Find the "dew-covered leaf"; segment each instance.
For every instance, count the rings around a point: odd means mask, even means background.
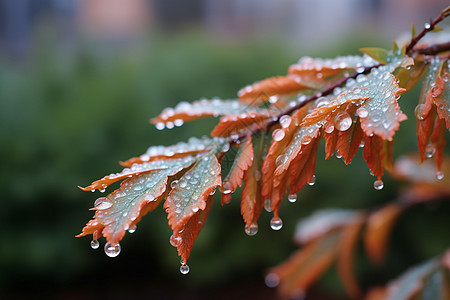
[[[221,118],[219,122],[211,132],[211,136],[218,136],[225,137],[230,136],[233,134],[242,134],[247,132],[253,129],[253,126],[262,126],[267,123],[269,119],[276,115],[278,112],[274,110],[262,110],[259,112],[254,112],[244,113],[237,115],[228,115]]]
[[[180,230],[194,214],[200,210],[204,210],[206,206],[206,200],[210,194],[214,191],[216,187],[221,185],[221,176],[220,178],[221,169],[219,164],[215,155],[211,153],[207,153],[198,160],[191,169],[190,169],[183,175],[172,189],[164,204],[164,208],[168,214],[169,225],[174,232]]]
[[[239,188],[242,184],[242,180],[244,176],[244,172],[250,167],[254,159],[254,155],[251,135],[245,139],[242,146],[239,149],[234,160],[231,168],[227,176],[223,181],[221,189],[222,195],[222,205],[223,205],[229,202],[231,198],[231,193],[235,191],[238,186]]]
[[[361,48],[360,51],[369,56],[375,60],[379,62],[384,64],[388,63],[388,58],[389,52],[385,49],[380,48],[376,48],[372,47],[373,48]]]
[[[96,211],[93,219],[89,221],[79,236],[87,235],[99,230],[109,243],[113,245],[117,244],[123,238],[125,231],[135,225],[143,215],[157,206],[162,199],[161,195],[165,192],[169,176],[173,176],[189,166],[192,162],[189,163],[179,164],[170,168],[149,171],[123,181],[120,188],[107,196],[97,199],[94,209]]]
[[[361,294],[361,290],[355,277],[354,264],[354,259],[359,235],[364,224],[365,219],[363,214],[359,214],[352,219],[352,220],[342,231],[337,254],[337,269],[348,295],[353,299],[359,299]]]
[[[211,100],[204,99],[191,103],[185,102],[181,102],[173,108],[167,108],[158,116],[152,119],[150,123],[156,124],[158,128],[163,129],[161,128],[168,127],[179,126],[183,124],[183,122],[190,121],[206,117],[233,114],[239,114],[248,111],[250,107],[235,100],[227,100],[215,99]]]
[[[372,173],[375,176],[379,179],[383,176],[384,172],[385,167],[388,171],[392,169],[392,165],[393,161],[392,156],[392,142],[387,141],[383,140],[379,137],[374,135],[375,136],[366,136],[364,140],[364,144],[363,157]]]
[[[376,211],[368,217],[366,230],[364,236],[364,242],[367,254],[371,261],[375,264],[381,264],[385,259],[387,246],[392,229],[399,216],[403,211],[405,207],[401,205],[393,203],[386,206]]]
[[[191,165],[196,159],[192,156],[187,156],[183,158],[174,159],[170,160],[157,160],[151,161],[147,163],[139,163],[133,164],[130,168],[126,168],[121,171],[123,172],[108,175],[99,180],[95,181],[90,185],[84,188],[80,187],[83,191],[94,191],[97,189],[103,191],[110,185],[115,182],[126,178],[138,176],[139,175],[150,171],[159,170],[169,169],[179,167],[185,167]]]
[[[436,106],[437,111],[439,118],[445,120],[447,130],[450,129],[450,77],[448,67],[445,73],[437,77],[433,92],[434,95],[433,99]]]
[[[347,130],[343,131],[337,131],[337,142],[336,147],[338,152],[343,158],[345,163],[349,164],[355,155],[359,148],[364,136],[364,133],[360,125],[360,118],[353,117],[355,120],[352,119],[352,124]],[[354,116],[356,110],[356,106],[349,104],[346,109],[346,113],[350,116]]]
[[[327,235],[310,243],[292,255],[289,259],[278,266],[270,270],[268,276],[276,277],[279,281],[278,291],[283,298],[289,298],[302,296],[311,285],[315,283],[320,277],[330,266],[335,258],[340,236],[340,232],[332,232]]]
[[[419,82],[423,75],[427,65],[423,61],[415,60],[414,65],[409,68],[404,68],[400,69],[396,75],[395,75],[399,83],[398,82],[400,88],[404,88],[407,91],[409,91]]]
[[[301,82],[294,77],[290,76],[277,76],[275,77],[271,77],[247,86],[241,89],[238,93],[239,101],[251,105],[259,105],[262,103],[269,101],[269,97],[283,95],[287,95],[300,92],[300,91],[310,89],[310,87],[301,83]]]

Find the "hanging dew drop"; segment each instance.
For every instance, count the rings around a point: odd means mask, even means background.
[[[121,248],[120,244],[112,245],[110,243],[106,243],[104,248],[105,254],[109,257],[116,257],[120,254],[121,250]]]
[[[99,244],[98,240],[92,240],[90,243],[91,248],[94,249],[98,249],[100,244]]]
[[[315,185],[316,181],[316,177],[314,174],[311,179],[306,183],[311,186]]]
[[[157,122],[155,126],[157,130],[163,130],[165,128],[165,124],[162,122]]]
[[[435,150],[435,148],[433,144],[428,144],[426,147],[425,152],[424,154],[426,158],[432,158],[434,156],[436,148]]]
[[[185,275],[189,273],[190,270],[188,265],[186,264],[184,264],[180,266],[180,270],[181,274]]]
[[[112,205],[112,203],[108,201],[99,201],[99,202],[95,204],[95,208],[98,210],[104,210],[110,208]]]
[[[135,233],[135,232],[137,228],[137,227],[138,226],[134,225],[128,229],[128,233],[132,234]]]
[[[295,203],[297,199],[297,194],[289,194],[288,197],[288,201],[292,203]]]
[[[274,273],[270,273],[265,276],[265,280],[264,280],[267,287],[272,288],[274,288],[278,286],[280,282],[280,279],[278,275]]]
[[[361,107],[359,108],[358,108],[356,112],[357,112],[358,116],[361,118],[366,118],[368,116],[368,112],[365,108]]]
[[[422,120],[424,119],[423,112],[424,104],[418,104],[415,109],[414,112],[415,115],[418,120]]]
[[[177,185],[178,183],[178,180],[173,180],[170,185],[173,190]]]
[[[281,129],[277,129],[273,131],[272,136],[275,141],[281,141],[285,136],[285,134],[283,130]]]
[[[270,225],[271,229],[277,231],[281,229],[283,225],[283,223],[281,219],[282,218],[277,217],[273,217],[270,222]]]
[[[428,30],[431,28],[431,24],[427,22],[424,24],[424,28]]]
[[[352,120],[349,114],[345,112],[341,112],[337,114],[334,120],[334,125],[336,129],[340,131],[344,131],[348,130],[351,126],[352,124]]]
[[[287,128],[291,124],[291,120],[290,116],[286,115],[284,115],[280,117],[279,122],[282,128]]]
[[[442,180],[444,177],[444,173],[441,171],[437,171],[436,174],[436,179],[438,180]]]
[[[383,181],[381,180],[376,180],[374,183],[374,187],[376,190],[380,190],[383,189],[384,185]]]
[[[270,199],[267,199],[264,203],[264,209],[268,212],[272,212],[271,206],[271,202]]]
[[[251,224],[249,228],[246,223],[245,228],[245,233],[249,236],[253,236],[257,234],[258,230],[258,225],[256,224]]]
[[[170,244],[174,247],[177,247],[181,245],[182,239],[180,236],[171,235],[170,239],[169,240]]]
[[[230,182],[227,181],[223,183],[223,194],[230,194],[231,192],[231,186]]]

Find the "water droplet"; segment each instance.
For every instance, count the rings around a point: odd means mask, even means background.
[[[307,135],[303,136],[302,135],[301,141],[300,139],[301,144],[305,145],[309,144],[312,140],[313,138],[311,136]]]
[[[285,136],[285,134],[283,130],[281,129],[277,129],[273,131],[272,136],[275,141],[281,141]]]
[[[352,120],[348,113],[344,112],[339,112],[336,116],[334,120],[334,125],[336,129],[340,131],[344,131],[348,130],[351,126],[352,124]]]
[[[280,117],[279,122],[282,128],[286,128],[290,126],[291,122],[291,119],[289,115],[284,115]]]
[[[253,236],[257,234],[258,230],[258,225],[256,224],[251,224],[249,228],[246,223],[245,228],[245,233],[249,236]]]
[[[311,186],[315,185],[316,181],[316,177],[314,174],[311,179],[306,183]]]
[[[183,125],[184,123],[185,122],[181,119],[177,119],[174,121],[174,125],[177,127],[179,127]]]
[[[135,233],[135,232],[137,228],[137,227],[138,226],[134,225],[128,229],[128,233],[132,234]]]
[[[213,191],[210,192],[210,195],[214,195],[216,190],[215,188],[211,190]]]
[[[283,164],[287,162],[288,158],[289,157],[285,155],[281,155],[277,157],[276,161],[276,165],[278,166]]]
[[[199,211],[199,207],[195,206],[191,208],[192,212],[196,213],[197,212]]]
[[[163,130],[165,128],[165,124],[162,122],[157,122],[155,126],[157,130]]]
[[[281,229],[283,225],[283,223],[281,219],[282,218],[277,217],[273,217],[270,222],[270,228],[271,226],[272,230],[276,230],[277,231]]]
[[[103,188],[99,189],[100,192],[103,193],[106,191],[106,188]]]
[[[326,106],[330,104],[330,100],[326,97],[321,97],[316,100],[315,99],[315,104],[317,108],[325,107]]]
[[[438,171],[437,170],[436,175],[437,180],[442,180],[444,177],[444,173],[442,171]]]
[[[231,186],[230,182],[226,181],[223,184],[223,194],[230,194],[231,192]]]
[[[327,133],[332,133],[334,130],[334,125],[330,122],[328,122],[324,124],[324,131]]]
[[[357,73],[363,73],[365,69],[364,67],[358,67],[356,70]]]
[[[278,96],[272,96],[270,97],[269,98],[269,102],[272,104],[276,103],[278,100]]]
[[[280,279],[278,275],[274,273],[270,273],[265,276],[265,284],[270,288],[274,288],[278,286],[280,282]]]
[[[174,123],[172,122],[168,122],[164,125],[169,129],[173,129],[174,127]]]
[[[106,243],[104,249],[106,255],[110,257],[116,257],[120,254],[121,250],[121,248],[120,244],[112,245],[110,243]]]
[[[97,202],[96,200],[95,207],[98,210],[104,210],[110,208],[112,205],[112,203],[108,201],[99,201]],[[103,199],[105,199],[104,197]]]
[[[426,147],[425,152],[424,154],[426,158],[432,158],[435,153],[435,149],[436,150],[434,145],[432,144],[428,144]]]
[[[256,181],[260,181],[262,176],[260,171],[259,170],[255,170],[254,172],[254,176]]]
[[[424,28],[428,30],[431,28],[431,24],[427,22],[424,24]]]
[[[358,108],[356,112],[357,112],[358,116],[361,118],[366,118],[368,116],[368,112],[365,108],[361,107],[359,108]]]
[[[268,199],[264,202],[264,209],[268,212],[272,212],[271,205],[271,201],[272,200]]]
[[[173,180],[170,185],[172,189],[176,187],[178,183],[178,180]]]
[[[417,119],[419,120],[423,120],[424,118],[423,114],[421,113],[423,113],[423,109],[425,105],[424,104],[421,104],[417,105],[414,111],[414,113]]]
[[[381,180],[376,180],[374,183],[374,187],[376,190],[380,190],[383,189],[384,185],[383,181]]]
[[[179,236],[171,235],[170,239],[169,240],[170,244],[174,247],[176,247],[180,246],[182,242],[182,238]]]
[[[227,152],[230,148],[230,144],[225,144],[222,149],[222,152]]]
[[[184,264],[180,266],[180,272],[184,275],[188,274],[190,270],[188,265],[186,264]]]
[[[292,203],[296,202],[297,198],[297,194],[289,194],[288,197],[288,201]]]
[[[94,249],[98,249],[100,244],[99,244],[98,240],[92,240],[90,243],[91,248]]]

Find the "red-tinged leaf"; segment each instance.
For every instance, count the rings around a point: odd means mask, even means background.
[[[236,190],[236,188],[242,186],[242,180],[244,176],[244,172],[250,167],[253,161],[254,155],[251,135],[245,139],[245,141],[239,149],[238,153],[237,153],[232,166],[227,176],[223,181],[221,189],[222,195],[222,205],[228,203],[231,197],[230,194]]]
[[[186,142],[180,142],[174,145],[168,146],[152,146],[148,148],[146,152],[138,157],[132,158],[124,162],[121,162],[121,165],[125,167],[130,167],[134,164],[140,164],[157,160],[167,160],[186,157],[187,156],[209,151],[227,143],[226,139],[218,138],[209,138],[205,137],[200,138],[192,137]]]
[[[388,57],[389,53],[386,49],[378,48],[362,48],[359,50],[377,61],[383,64],[387,64],[388,62]]]
[[[399,80],[399,88],[403,88],[407,91],[409,91],[419,82],[423,75],[427,65],[422,61],[415,60],[414,65],[410,68],[404,68],[400,69],[396,75],[397,80]]]
[[[152,119],[150,123],[156,124],[160,123],[161,129],[168,125],[171,126],[178,126],[183,124],[183,122],[190,121],[206,117],[233,114],[239,114],[248,111],[249,107],[235,100],[223,100],[217,99],[209,100],[204,99],[191,103],[185,102],[181,102],[174,108],[167,108],[158,116]]]
[[[386,300],[411,300],[420,293],[424,289],[425,281],[434,273],[440,270],[440,262],[436,257],[418,266],[412,268],[408,270],[396,280],[388,285],[387,294]]]
[[[168,214],[169,225],[174,232],[181,230],[191,217],[200,210],[204,210],[206,206],[206,200],[210,194],[216,187],[221,185],[220,166],[215,155],[211,153],[209,153],[202,156],[180,179],[175,187],[171,191],[164,205],[165,210]]]
[[[445,73],[441,76],[438,76],[435,87],[441,87],[441,92],[434,97],[433,98],[437,111],[439,118],[445,120],[446,128],[449,129],[450,127],[450,77],[449,73]]]
[[[272,110],[267,110],[257,113],[253,112],[249,113],[243,113],[239,115],[230,115],[222,117],[211,133],[211,136],[218,136],[225,137],[229,136],[233,134],[240,134],[252,129],[252,126],[263,126],[270,118],[276,114],[276,112]]]
[[[247,226],[247,233],[252,236],[255,232],[255,226],[264,206],[264,201],[261,194],[262,186],[262,176],[260,171],[262,162],[262,157],[264,145],[264,135],[255,138],[255,154],[253,161],[249,169],[245,171],[244,178],[244,187],[241,193],[241,213]]]
[[[338,135],[337,131],[334,130],[330,133],[324,132],[323,137],[324,135],[325,145],[325,159],[328,159],[333,156],[334,153],[336,149],[338,137]]]
[[[300,245],[306,244],[323,236],[334,230],[341,229],[351,224],[357,215],[356,211],[343,209],[326,209],[322,210],[318,210],[308,217],[302,220],[297,224],[294,237],[294,240]]]
[[[362,214],[358,214],[352,221],[352,222],[343,229],[339,243],[339,246],[337,256],[337,268],[340,278],[342,281],[349,296],[354,299],[359,299],[361,295],[361,290],[354,275],[354,259],[359,235],[365,220],[364,216]]]
[[[384,172],[384,167],[390,169],[392,165],[391,163],[392,161],[392,143],[387,141],[382,140],[380,137],[373,135],[375,136],[365,136],[365,143],[363,153],[363,157],[367,163],[368,168],[370,169],[373,175],[379,179],[383,176]]]
[[[340,232],[331,232],[331,233],[307,245],[295,253],[285,262],[269,271],[269,275],[278,277],[280,282],[278,288],[281,297],[286,298],[297,296],[301,296],[331,265],[335,258],[340,236]]]
[[[375,288],[371,288],[367,294],[365,295],[364,300],[385,300],[387,296],[387,288],[383,287],[373,287]]]
[[[385,206],[370,215],[367,221],[367,226],[364,238],[364,242],[367,254],[373,264],[380,264],[385,260],[387,246],[392,229],[396,221],[405,208],[403,205],[395,204],[396,203]]]
[[[252,105],[258,105],[262,103],[267,102],[271,96],[280,95],[287,95],[304,90],[311,88],[307,86],[298,81],[295,77],[289,76],[277,76],[275,77],[268,78],[245,87],[241,89],[238,93],[239,101]]]
[[[203,228],[213,203],[214,195],[210,195],[206,201],[206,206],[204,210],[200,210],[191,217],[186,223],[182,229],[182,232],[174,232],[174,238],[179,241],[177,247],[178,253],[182,260],[186,263],[190,255],[194,242]]]
[[[151,171],[169,169],[179,166],[184,166],[186,167],[192,164],[195,160],[193,156],[188,156],[183,158],[170,160],[157,160],[146,163],[132,165],[130,168],[125,168],[122,172],[106,176],[99,180],[93,182],[91,185],[84,188],[78,187],[84,191],[94,191],[97,189],[103,191],[110,185],[115,182],[126,178],[138,176],[139,175]]]
[[[337,137],[338,135],[336,146],[338,153],[343,156],[345,164],[349,164],[355,155],[359,148],[362,140],[364,136],[364,133],[361,127],[359,118],[356,118],[356,122],[352,122],[350,128],[345,131],[337,131]],[[349,104],[346,109],[346,111],[350,117],[354,115],[356,110],[356,106]]]
[[[89,221],[79,236],[82,236],[93,233],[98,230],[107,240],[110,244],[115,245],[122,239],[126,231],[138,222],[142,216],[156,207],[162,199],[161,195],[165,192],[169,176],[173,176],[190,165],[186,164],[171,168],[146,172],[135,177],[125,180],[117,190],[105,197],[97,199],[95,207],[93,208],[96,212],[93,219]]]
[[[445,121],[441,119],[437,118],[435,118],[434,127],[430,139],[432,143],[432,147],[434,147],[434,158],[436,166],[438,172],[441,171],[442,167],[442,163],[444,158],[444,149],[446,144],[445,133]]]

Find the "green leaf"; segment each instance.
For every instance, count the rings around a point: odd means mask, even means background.
[[[392,51],[394,54],[399,53],[399,47],[398,45],[394,40],[393,43]]]
[[[411,30],[411,34],[412,38],[416,36],[416,30],[414,24],[412,24]]]
[[[388,62],[388,56],[389,54],[388,50],[380,48],[362,48],[359,50],[377,61],[383,64],[389,63]]]
[[[196,162],[194,166],[183,175],[172,189],[163,206],[168,214],[169,225],[174,232],[181,230],[191,217],[200,210],[204,210],[206,206],[206,200],[210,194],[217,186],[221,185],[221,176],[220,178],[221,169],[216,157],[213,153],[209,153],[204,155]]]

